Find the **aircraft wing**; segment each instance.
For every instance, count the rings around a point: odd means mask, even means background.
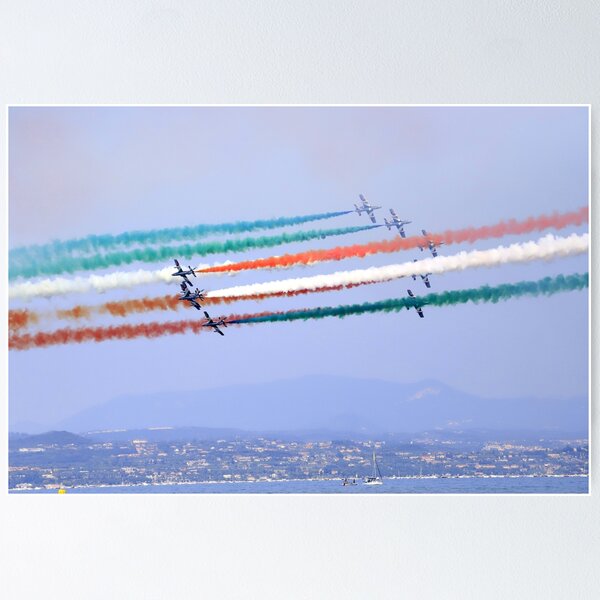
[[[224,333],[216,326],[214,326],[214,330],[222,336],[224,336]]]
[[[424,315],[422,311],[421,307],[416,307],[417,312],[419,315],[419,317],[424,318]]]
[[[390,214],[395,218],[393,219],[397,219],[397,216],[394,210],[395,209],[389,209]]]
[[[193,306],[198,310],[202,309],[201,308],[201,307],[194,299],[190,300],[191,305]]]
[[[399,227],[400,236],[403,238],[406,238],[406,235],[404,230],[403,227]]]
[[[433,257],[437,257],[438,256],[437,251],[434,245],[431,249],[431,250]]]
[[[376,223],[375,215],[374,214],[372,210],[369,212],[369,216],[372,223]]]
[[[180,264],[179,263],[177,259],[174,259],[175,264],[178,269],[181,270]]]
[[[210,320],[210,318],[209,314],[205,311],[204,312],[204,316],[205,314],[206,319]]]

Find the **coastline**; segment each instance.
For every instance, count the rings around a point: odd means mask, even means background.
[[[278,484],[312,482],[322,482],[326,483],[341,482],[344,478],[337,477],[333,478],[270,479],[248,480],[191,481],[181,481],[150,483],[119,484],[81,485],[61,488],[57,487],[8,488],[8,493],[31,492],[58,492],[59,489],[70,490],[103,489],[118,489],[155,488],[178,486],[239,484]],[[389,476],[384,480],[397,481],[448,480],[479,480],[498,479],[502,480],[509,479],[567,479],[584,478],[589,479],[589,473],[584,474],[544,474],[514,475],[510,474],[504,475],[427,475]],[[357,487],[364,487],[362,477],[357,480]]]

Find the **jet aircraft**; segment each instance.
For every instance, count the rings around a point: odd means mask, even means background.
[[[412,223],[411,221],[407,221],[399,219],[394,210],[395,209],[389,209],[390,214],[392,215],[392,218],[389,222],[387,218],[384,218],[385,225],[386,225],[389,231],[395,226],[398,230],[402,238],[405,238],[406,236],[404,229],[404,225]]]
[[[213,320],[205,310],[204,314],[208,322],[202,324],[203,327],[212,327],[214,332],[219,333],[222,337],[224,334],[219,328],[219,326],[228,327],[224,319],[225,318],[221,318],[216,321]]]
[[[432,273],[426,273],[427,274],[423,274],[419,275],[424,282],[427,288],[430,288],[431,286],[430,282],[428,278]],[[412,277],[415,282],[417,277],[417,276],[413,274]],[[413,262],[417,262],[419,261],[415,258]]]
[[[438,257],[437,251],[437,247],[444,244],[444,242],[436,242],[429,238],[429,234],[423,228],[422,232],[425,239],[424,240],[425,244],[419,246],[420,250],[423,251],[425,247],[429,248],[429,249],[434,257]]]
[[[424,305],[415,305],[414,307],[417,312],[419,315],[419,317],[424,318],[424,315],[422,311],[422,306]],[[415,297],[413,293],[409,288],[407,291],[409,296],[412,298],[416,298]],[[409,308],[411,307],[407,306],[407,310],[411,309]]]
[[[196,278],[196,274],[194,270],[191,266],[187,266],[189,270],[185,271],[181,268],[180,264],[177,259],[174,259],[177,271],[171,275],[174,276],[180,276],[186,283],[191,289],[192,285],[186,275],[194,275]]]
[[[364,212],[368,215],[372,223],[376,223],[375,214],[374,216],[374,211],[381,208],[380,206],[371,206],[369,202],[365,198],[361,193],[359,196],[361,200],[362,204],[360,205],[354,204],[355,208],[355,212],[357,212],[359,216]]]
[[[192,293],[186,286],[186,285],[183,281],[181,284],[182,295],[177,299],[180,300],[187,301],[198,310],[202,309],[200,305],[197,300],[203,301],[205,297],[204,293],[203,295],[204,290],[200,290],[196,288],[195,292]]]

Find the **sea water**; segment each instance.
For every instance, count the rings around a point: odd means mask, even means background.
[[[67,493],[115,493],[208,494],[213,493],[224,494],[410,494],[587,494],[589,487],[588,476],[574,476],[572,477],[533,477],[407,478],[385,479],[383,485],[365,485],[358,479],[356,485],[343,486],[341,480],[312,480],[202,483],[89,487],[67,488]],[[56,489],[40,489],[38,490],[9,490],[15,493],[57,493]]]

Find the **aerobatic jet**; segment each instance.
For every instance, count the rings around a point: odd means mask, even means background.
[[[404,229],[404,225],[412,223],[411,221],[407,221],[399,219],[394,210],[395,209],[389,209],[390,214],[392,215],[392,218],[389,222],[387,218],[384,218],[385,225],[386,225],[389,231],[395,226],[398,230],[402,238],[405,238],[406,236]]]
[[[186,275],[194,275],[196,278],[196,274],[194,270],[191,266],[187,266],[189,270],[185,271],[181,268],[180,264],[177,259],[174,259],[177,271],[171,275],[174,276],[180,276],[186,283],[191,289],[192,285]]]
[[[202,324],[203,327],[212,327],[214,332],[219,333],[222,337],[224,334],[219,328],[218,326],[227,327],[227,325],[224,318],[221,318],[216,321],[213,320],[205,310],[204,314],[208,322]]]
[[[357,212],[359,216],[364,212],[368,215],[372,223],[376,223],[375,214],[374,216],[374,211],[381,208],[380,206],[371,206],[369,202],[365,198],[361,193],[359,196],[362,203],[361,205],[354,204],[355,208],[355,212]]]
[[[437,251],[437,247],[444,244],[444,242],[436,242],[428,237],[430,235],[423,228],[422,232],[425,239],[425,244],[419,247],[422,252],[426,246],[429,249],[434,257],[438,257]]]
[[[419,317],[424,318],[424,315],[422,311],[422,306],[424,305],[415,305],[414,307],[417,312],[419,315]],[[407,291],[409,296],[412,298],[416,298],[415,297],[413,293],[409,288]],[[411,309],[409,308],[411,307],[407,306],[407,310]]]
[[[427,274],[423,274],[419,275],[424,282],[427,288],[430,288],[431,286],[430,282],[428,278],[432,273],[426,273]],[[412,277],[414,281],[416,281],[417,275],[412,274]],[[413,262],[417,262],[419,261],[415,258]]]
[[[179,297],[178,300],[187,301],[198,310],[202,309],[200,305],[197,300],[203,301],[205,297],[204,293],[203,295],[204,290],[199,290],[197,287],[194,293],[189,290],[184,282],[181,283],[182,296]]]

